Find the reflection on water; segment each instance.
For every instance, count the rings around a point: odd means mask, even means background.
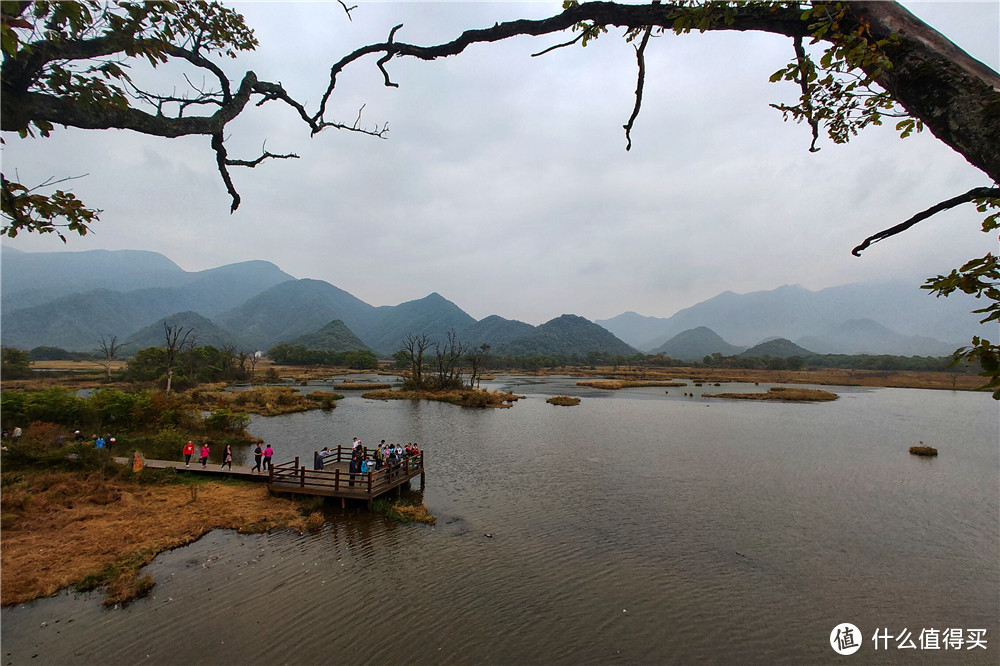
[[[417,441],[427,454],[428,476],[422,499],[438,518],[437,526],[399,525],[368,515],[361,506],[329,506],[327,527],[317,533],[244,536],[216,531],[193,545],[162,555],[148,569],[157,582],[154,597],[115,611],[101,609],[96,599],[62,597],[3,612],[3,651],[9,663],[607,663],[832,663],[829,632],[842,621],[858,625],[868,641],[851,659],[860,664],[911,661],[996,663],[1000,591],[998,407],[988,395],[891,389],[838,389],[840,400],[821,404],[745,403],[702,399],[715,387],[649,388],[613,392],[577,387],[572,378],[516,378],[492,383],[526,397],[509,410],[466,410],[438,403],[369,401],[350,393],[333,411],[254,419],[250,430],[275,446],[278,461],[351,440]],[[891,632],[950,627],[987,628],[988,649],[953,654],[871,649],[871,634],[883,626]],[[936,460],[910,456],[906,449],[920,440],[942,451]],[[543,403],[553,394],[579,395],[581,406],[566,408]]]

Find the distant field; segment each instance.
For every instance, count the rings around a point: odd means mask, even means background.
[[[76,361],[52,360],[50,361],[33,361],[30,366],[32,369],[39,370],[64,371],[83,371],[87,372],[97,370],[103,372],[106,364],[113,370],[119,370],[126,366],[127,362],[122,360],[104,361]]]
[[[840,369],[830,368],[797,371],[783,370],[670,367],[626,367],[600,366],[594,368],[565,366],[531,373],[523,370],[493,371],[492,376],[504,374],[566,375],[605,382],[601,388],[624,388],[630,386],[670,386],[677,382],[702,383],[707,384],[737,382],[779,383],[962,390],[977,390],[985,381],[972,372],[893,371]],[[40,370],[33,379],[4,381],[4,388],[29,388],[39,384],[84,387],[99,379],[105,369],[96,361],[38,361],[31,364],[32,369]],[[280,366],[263,359],[256,367],[256,378],[261,381],[271,369],[280,379],[298,382],[328,379],[342,375],[367,372],[338,367],[316,366]],[[111,361],[112,371],[124,368],[126,361]],[[395,376],[395,371],[379,370],[378,375]]]

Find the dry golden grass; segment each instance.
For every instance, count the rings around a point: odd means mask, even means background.
[[[652,368],[615,369],[609,366],[588,370],[579,369],[561,370],[557,374],[571,373],[580,376],[601,377],[627,381],[634,380],[685,380],[689,382],[713,383],[718,382],[780,383],[855,386],[971,390],[975,390],[983,385],[983,378],[973,373],[932,372],[928,371],[893,371],[838,369],[834,368],[796,371],[784,370],[670,367]]]
[[[576,385],[602,389],[617,390],[625,388],[650,387],[679,387],[686,386],[687,382],[664,380],[589,380],[587,381],[578,381]]]
[[[546,400],[547,403],[559,406],[574,406],[579,405],[581,401],[579,397],[563,396],[552,396]]]
[[[391,384],[385,383],[363,382],[346,382],[346,381],[334,385],[334,388],[341,390],[378,390],[391,388]]]
[[[21,603],[53,594],[71,585],[89,588],[107,585],[105,604],[119,603],[146,593],[154,584],[148,577],[138,578],[138,570],[161,552],[193,542],[212,529],[231,529],[254,532],[288,526],[303,529],[306,525],[297,504],[287,499],[270,497],[264,485],[206,482],[188,486],[179,484],[151,485],[103,479],[97,474],[84,478],[67,473],[48,473],[5,485],[2,497],[3,516],[2,545],[0,549],[1,605]]]
[[[936,448],[928,446],[913,446],[909,448],[909,453],[920,456],[931,457],[938,455],[938,451]]]
[[[392,506],[391,510],[399,514],[402,517],[396,519],[405,522],[417,522],[427,524],[436,524],[436,518],[430,514],[425,505],[410,506],[397,504]]]
[[[103,373],[105,366],[109,366],[112,371],[116,371],[120,370],[126,366],[127,362],[123,360],[102,361],[92,360],[94,361],[86,360],[72,361],[66,360],[48,360],[44,361],[32,361],[30,365],[31,369],[40,369],[54,371],[60,371],[75,372],[79,371],[90,372],[97,371]]]
[[[810,401],[830,401],[838,399],[837,394],[825,390],[782,387],[773,387],[768,392],[746,393],[737,393],[701,394],[707,398],[719,398],[751,400]]]

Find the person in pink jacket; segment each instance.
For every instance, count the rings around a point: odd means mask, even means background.
[[[201,448],[200,455],[203,468],[207,467],[207,462],[210,455],[210,449],[209,445],[206,441]]]
[[[264,469],[271,469],[272,464],[271,460],[273,455],[273,450],[269,443],[265,448],[263,452],[264,458]]]

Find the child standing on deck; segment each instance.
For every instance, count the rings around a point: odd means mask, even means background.
[[[210,448],[208,442],[204,442],[202,446],[200,452],[200,457],[203,469],[207,467],[207,463],[210,453]]]

